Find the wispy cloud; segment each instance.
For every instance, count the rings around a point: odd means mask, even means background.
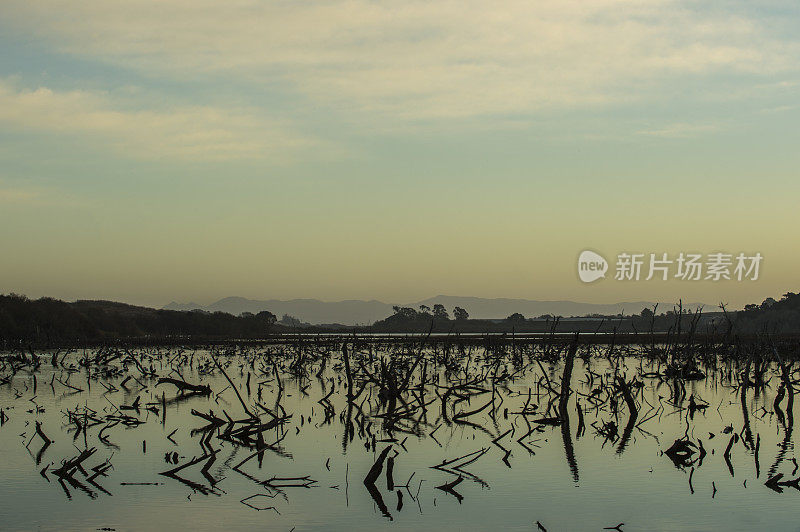
[[[686,123],[673,123],[657,128],[638,131],[637,134],[645,136],[665,138],[691,138],[714,132],[718,132],[723,128],[718,124]]]
[[[73,195],[63,190],[58,190],[50,187],[31,185],[20,185],[0,179],[0,205],[12,206],[33,207],[52,206],[59,205],[63,206],[78,205],[83,203]]]
[[[279,162],[292,155],[294,150],[307,147],[314,142],[298,134],[287,124],[255,118],[256,113],[205,106],[181,106],[155,110],[140,102],[141,110],[131,109],[131,102],[104,92],[80,91],[59,92],[43,87],[32,90],[20,88],[11,82],[0,79],[0,126],[26,130],[85,135],[101,146],[109,145],[125,156],[141,158],[173,158],[207,160],[222,160],[248,158],[271,158]]]
[[[793,111],[800,108],[800,105],[780,105],[782,106],[777,106],[761,109],[761,112],[769,114],[776,113],[783,113]]]
[[[5,0],[0,10],[4,18],[50,42],[58,51],[100,60],[153,75],[189,78],[220,75],[254,83],[281,81],[314,101],[402,120],[436,119],[539,111],[544,109],[581,107],[635,99],[671,83],[679,76],[701,76],[721,72],[758,75],[798,69],[798,42],[777,39],[756,19],[677,0],[560,0],[537,2],[518,0],[495,3],[473,0],[409,1],[337,0],[295,2],[239,0],[119,0],[49,1]]]
[[[21,188],[7,188],[0,185],[0,203],[5,204],[28,204],[36,202],[41,199],[40,191]]]

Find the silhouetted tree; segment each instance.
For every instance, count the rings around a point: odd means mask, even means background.
[[[453,313],[454,319],[458,321],[462,321],[467,320],[469,316],[468,312],[464,309],[460,307],[456,306],[455,308],[454,306]]]
[[[407,320],[412,320],[416,319],[419,315],[417,311],[410,307],[406,307],[394,306],[393,309],[395,313],[393,317],[396,319]]]
[[[766,309],[771,307],[777,303],[777,302],[774,298],[770,297],[768,297],[762,302],[761,307],[762,309]],[[787,299],[787,294],[784,294],[784,300]]]
[[[302,321],[292,315],[284,314],[281,319],[279,323],[287,326],[298,327],[302,325]]]
[[[433,308],[433,315],[435,319],[440,319],[445,320],[449,319],[449,314],[444,305],[440,304],[435,304]]]
[[[525,316],[520,313],[513,313],[506,318],[506,322],[507,321],[514,323],[524,323],[525,321]]]
[[[257,313],[256,316],[257,318],[266,322],[267,326],[271,326],[275,324],[277,320],[276,315],[269,311],[264,310]]]

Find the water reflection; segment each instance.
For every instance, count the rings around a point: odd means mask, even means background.
[[[207,350],[125,349],[4,355],[0,383],[0,448],[2,452],[0,506],[10,528],[83,529],[87,527],[129,529],[178,526],[245,528],[267,524],[299,529],[406,528],[478,528],[603,529],[624,521],[626,528],[747,529],[754,518],[775,528],[794,527],[787,492],[800,489],[792,436],[794,392],[798,369],[776,351],[736,357],[719,352],[668,351],[654,346],[599,347],[585,344],[489,346],[453,343],[362,344],[355,341],[342,345],[318,342],[256,348],[243,346]]]

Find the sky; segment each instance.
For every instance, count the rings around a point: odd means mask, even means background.
[[[641,300],[723,302],[735,307],[797,290],[800,249],[796,244],[800,187],[800,3],[789,1],[580,0],[479,2],[468,0],[349,1],[161,0],[2,0],[0,12],[0,291],[67,299],[102,298],[158,306],[173,300],[206,303],[231,295],[258,298],[376,299],[401,304],[440,294],[602,302]],[[595,250],[612,262],[619,253],[762,253],[758,280],[579,281],[576,260],[583,249]]]

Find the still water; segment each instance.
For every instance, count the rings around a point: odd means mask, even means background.
[[[210,351],[163,349],[117,352],[41,352],[37,362],[5,354],[0,389],[0,524],[6,530],[165,530],[169,529],[368,530],[600,530],[622,524],[620,530],[796,530],[800,490],[792,434],[795,419],[777,364],[769,363],[759,380],[743,362],[705,361],[694,380],[678,381],[663,376],[663,365],[651,358],[631,355],[611,358],[584,353],[575,358],[564,415],[557,410],[565,357],[529,354],[493,359],[480,349],[448,354],[431,350],[401,354],[370,348],[350,350],[355,400],[347,403],[348,380],[341,349],[310,349],[303,355],[283,349],[214,352],[225,373],[218,369]],[[407,386],[396,400],[386,397],[390,372],[381,372],[380,360],[403,359],[397,382],[410,372]],[[165,378],[210,387],[211,394],[184,392]],[[224,437],[249,431],[245,407],[259,418],[251,440]],[[633,420],[618,376],[627,384],[637,412]],[[381,455],[385,459],[370,486],[363,482]]]

